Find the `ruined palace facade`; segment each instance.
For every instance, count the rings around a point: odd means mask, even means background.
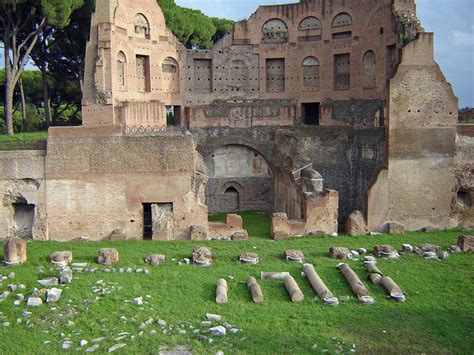
[[[474,226],[472,201],[473,131],[457,128],[457,99],[433,58],[433,33],[425,33],[417,18],[414,0],[306,0],[293,4],[260,7],[245,21],[240,21],[211,50],[187,49],[171,34],[157,0],[97,0],[87,47],[83,99],[83,126],[50,129],[46,151],[0,153],[0,192],[4,193],[0,213],[0,233],[5,236],[14,233],[38,239],[70,240],[84,236],[92,240],[141,237],[163,240],[213,237],[226,227],[208,224],[208,214],[251,210],[273,212],[272,233],[275,238],[306,234],[332,234],[341,230],[353,211],[363,211],[369,231],[384,231],[395,225],[410,230]]]

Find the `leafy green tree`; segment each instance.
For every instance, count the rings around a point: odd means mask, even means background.
[[[5,119],[6,131],[8,135],[14,135],[13,122],[13,97],[16,85],[21,76],[32,51],[38,40],[40,33],[47,24],[60,28],[68,24],[72,12],[83,4],[83,0],[0,0],[0,40],[4,45],[5,73]],[[24,31],[29,28],[31,31]]]
[[[199,48],[206,49],[210,47],[232,29],[233,25],[233,21],[224,19],[215,18],[211,18],[202,13],[201,11],[178,6],[174,0],[157,0],[164,14],[167,25],[176,37],[188,48]]]

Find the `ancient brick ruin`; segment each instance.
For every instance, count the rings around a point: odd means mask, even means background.
[[[0,152],[0,194],[0,236],[17,235],[36,239],[69,240],[84,237],[94,240],[141,237],[154,240],[205,239],[234,228],[208,225],[208,214],[249,210],[274,212],[272,229],[277,239],[300,234],[310,235],[331,234],[341,231],[351,212],[362,211],[368,225],[360,228],[369,232],[389,230],[390,225],[407,229],[473,227],[473,130],[457,128],[457,99],[433,58],[433,33],[425,33],[417,19],[414,0],[304,0],[295,4],[259,7],[248,20],[240,22],[210,50],[187,50],[166,27],[163,14],[155,0],[98,0],[87,47],[83,101],[83,126],[50,128],[46,151]]]

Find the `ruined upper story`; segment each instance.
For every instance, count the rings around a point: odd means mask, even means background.
[[[235,24],[234,29],[209,50],[188,50],[180,43],[166,26],[162,11],[155,0],[98,0],[92,20],[91,36],[87,46],[85,84],[83,96],[83,121],[85,126],[110,125],[125,127],[166,127],[166,106],[173,107],[180,117],[179,124],[188,127],[247,127],[267,125],[291,125],[305,123],[306,116],[317,115],[317,124],[333,125],[374,126],[382,125],[386,111],[387,81],[395,74],[399,59],[399,52],[403,45],[416,38],[421,29],[416,17],[414,0],[306,0],[293,4],[259,7],[249,19]]]

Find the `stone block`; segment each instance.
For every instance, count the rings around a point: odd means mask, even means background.
[[[258,264],[259,260],[259,258],[257,254],[252,252],[247,252],[249,253],[244,253],[240,255],[239,260],[241,263],[245,264],[249,264],[253,265]]]
[[[207,240],[208,238],[208,234],[206,228],[202,226],[198,225],[192,225],[190,228],[190,236],[191,240]]]
[[[119,261],[119,254],[117,250],[112,248],[104,248],[99,251],[98,262],[99,264],[110,265],[111,265]]]
[[[246,230],[245,230],[241,232],[237,232],[233,234],[232,233],[231,239],[234,241],[238,241],[249,240],[249,238],[248,234]]]
[[[193,263],[198,265],[201,266],[209,266],[212,262],[212,253],[210,248],[206,247],[193,247],[192,254],[192,259]]]
[[[24,263],[27,259],[27,251],[26,240],[18,237],[8,237],[4,242],[4,263],[8,265],[16,265]]]
[[[474,250],[474,236],[467,236],[463,235],[458,238],[458,240],[457,245],[460,247],[463,252],[473,252]]]
[[[226,220],[226,224],[229,226],[238,228],[242,229],[243,227],[243,221],[241,216],[236,214],[227,214]]]
[[[352,257],[352,255],[349,249],[345,247],[334,247],[334,246],[329,249],[329,251],[330,257],[335,259],[344,260],[351,259]]]
[[[428,252],[434,253],[436,254],[441,248],[441,247],[436,245],[430,244],[423,244],[421,245],[416,247],[415,250],[417,254],[422,254]]]
[[[398,257],[399,255],[397,251],[393,246],[389,245],[375,245],[373,249],[373,253],[375,257],[386,257],[390,258],[394,257]]]
[[[73,255],[71,251],[58,251],[51,254],[50,258],[51,262],[56,263],[60,263],[69,264],[71,263],[73,259]]]
[[[368,234],[368,230],[364,214],[360,211],[353,211],[349,216],[346,221],[346,231],[348,235],[355,236],[364,235]]]
[[[150,255],[144,258],[144,261],[149,264],[154,266],[161,265],[165,263],[166,257],[165,255],[155,254],[151,255]]]
[[[303,263],[304,261],[304,254],[302,251],[298,250],[293,250],[287,249],[289,250],[285,250],[284,255],[285,259],[290,262],[296,262]]]
[[[392,222],[390,223],[388,223],[388,232],[391,234],[402,234],[406,231],[405,230],[404,226],[398,223]]]

